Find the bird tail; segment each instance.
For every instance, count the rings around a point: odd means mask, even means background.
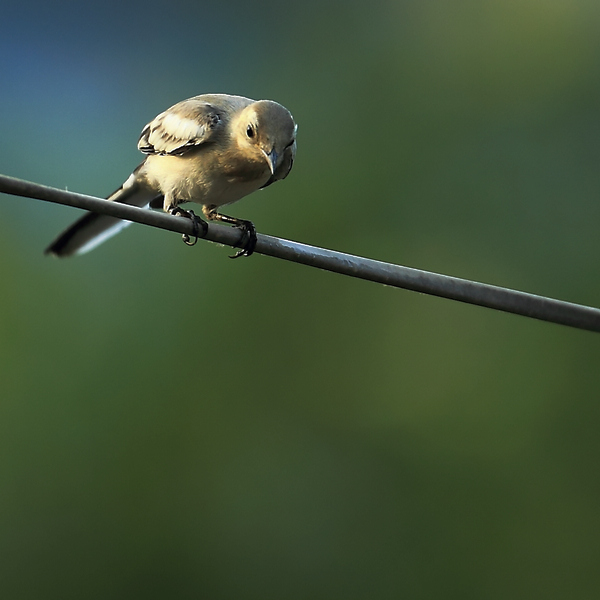
[[[58,236],[45,251],[45,254],[50,254],[59,257],[64,257],[76,254],[82,254],[91,250],[119,232],[132,223],[117,218],[92,212],[88,212]],[[140,207],[146,207],[160,196],[156,191],[149,188],[139,181],[136,170],[123,185],[106,199]]]

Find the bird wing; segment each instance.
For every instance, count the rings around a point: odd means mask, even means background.
[[[223,122],[221,112],[213,105],[197,98],[191,98],[177,104],[160,114],[143,128],[138,144],[138,149],[145,154],[160,155],[182,155],[212,139],[215,132],[222,127]]]

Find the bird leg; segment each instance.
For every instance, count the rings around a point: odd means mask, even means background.
[[[185,244],[189,246],[194,246],[197,242],[199,237],[205,237],[208,231],[208,223],[199,217],[191,210],[185,210],[176,206],[168,210],[171,214],[176,216],[179,215],[191,219],[194,227],[194,239],[192,242],[188,234],[182,234],[182,239]],[[199,229],[200,225],[202,228],[202,233],[200,233]]]
[[[243,234],[241,241],[233,247],[242,248],[237,253],[229,258],[237,258],[241,256],[249,256],[254,252],[257,240],[256,229],[252,221],[240,219],[222,214],[217,212],[216,206],[203,206],[203,213],[208,220],[220,221],[234,226],[242,230]]]

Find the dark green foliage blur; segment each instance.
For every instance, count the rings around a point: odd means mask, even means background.
[[[228,249],[201,242],[189,249],[174,234],[135,225],[89,255],[59,262],[42,255],[43,248],[79,213],[71,208],[1,195],[0,214],[0,595],[7,599],[243,599],[247,600],[593,598],[600,586],[600,388],[600,335],[385,287],[259,256],[231,262]],[[103,197],[117,188],[142,158],[135,146],[144,123],[180,99],[201,93],[224,92],[277,100],[290,109],[299,124],[297,161],[289,178],[232,206],[229,213],[255,221],[258,231],[352,253],[591,305],[600,304],[600,4],[583,0],[395,0],[363,2],[32,2],[3,7],[0,46],[0,173]]]

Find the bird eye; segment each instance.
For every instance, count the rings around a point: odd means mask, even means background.
[[[254,127],[253,129],[252,125],[248,125],[248,126],[246,131],[248,138],[253,138],[255,134]]]

